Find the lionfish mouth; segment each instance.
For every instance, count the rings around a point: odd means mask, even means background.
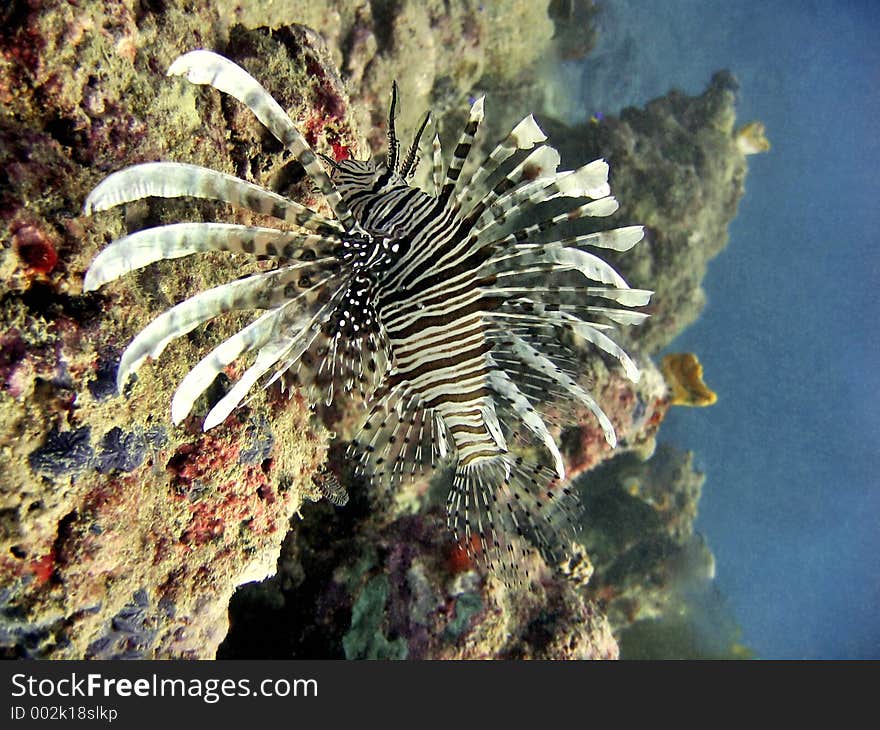
[[[477,165],[468,165],[484,112],[483,97],[472,103],[468,121],[447,166],[436,133],[432,142],[432,169],[426,190],[412,184],[430,114],[426,115],[407,154],[401,156],[394,125],[398,93],[392,86],[387,163],[336,161],[311,149],[283,109],[256,80],[229,59],[201,49],[178,57],[167,73],[210,86],[241,101],[296,158],[328,204],[332,218],[242,179],[203,167],[173,162],[142,163],[109,175],[84,202],[87,215],[147,197],[210,199],[276,218],[295,230],[222,223],[176,223],[142,230],[114,241],[99,254],[84,277],[87,292],[154,262],[218,250],[274,259],[276,267],[196,294],[163,313],[134,338],[120,359],[119,390],[148,357],[158,358],[168,343],[226,311],[263,310],[251,323],[207,354],[183,379],[172,398],[172,421],[181,422],[221,370],[242,356],[253,354],[251,365],[204,419],[205,430],[221,424],[256,385],[301,386],[313,401],[333,402],[356,392],[367,401],[367,414],[348,450],[358,472],[373,481],[394,485],[447,461],[456,465],[447,503],[448,524],[463,547],[510,583],[524,579],[522,557],[536,548],[551,565],[564,561],[577,520],[576,499],[565,484],[563,458],[546,424],[548,403],[555,398],[576,402],[590,409],[610,446],[616,446],[615,429],[593,395],[577,381],[584,351],[597,351],[616,360],[632,381],[640,377],[636,364],[610,336],[617,325],[639,324],[648,316],[631,308],[647,305],[652,292],[633,288],[592,249],[627,251],[644,237],[641,225],[581,234],[569,230],[580,220],[611,215],[619,207],[608,186],[608,165],[600,159],[571,171],[558,171],[560,156],[529,114]],[[551,201],[578,199],[559,214],[547,210]]]

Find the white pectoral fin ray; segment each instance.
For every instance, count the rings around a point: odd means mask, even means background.
[[[124,275],[158,261],[174,259],[205,251],[219,250],[260,255],[265,253],[268,243],[280,249],[285,243],[305,239],[295,234],[275,229],[220,223],[201,223],[179,223],[145,229],[115,240],[103,249],[94,260],[86,274],[83,286],[84,291],[92,291]]]
[[[504,370],[496,368],[491,370],[489,375],[490,385],[494,391],[509,402],[520,421],[536,436],[551,455],[556,473],[560,478],[564,478],[565,472],[562,456],[556,443],[543,420],[531,404]]]
[[[561,195],[568,197],[587,197],[595,199],[605,198],[610,195],[610,187],[608,183],[609,166],[604,159],[599,159],[568,173],[560,175],[557,180],[557,186]]]
[[[629,226],[620,228],[579,236],[573,239],[571,243],[577,245],[585,245],[612,250],[624,253],[644,239],[644,226]]]
[[[217,374],[243,354],[251,350],[262,347],[274,337],[283,314],[283,308],[268,311],[216,347],[195,366],[182,380],[172,399],[172,421],[176,424],[180,423],[190,412],[196,400],[212,383]],[[215,425],[225,419],[225,415],[219,418],[222,407],[213,417],[216,421],[210,425]],[[276,354],[274,348],[269,348],[265,357]],[[226,415],[237,405],[238,400],[229,410]],[[206,420],[205,430],[211,427]],[[280,350],[275,357],[276,362],[280,354]]]
[[[151,197],[168,198],[188,197],[225,202],[237,207],[291,222],[309,229],[335,234],[344,230],[342,225],[282,196],[234,176],[196,165],[172,162],[152,162],[127,167],[104,178],[89,194],[84,205],[84,213],[88,215],[126,203]]]
[[[475,137],[476,132],[484,118],[484,109],[485,97],[479,97],[471,106],[468,122],[460,137],[449,163],[440,196],[449,199],[457,188],[465,185],[466,181],[461,178],[461,172],[470,154]],[[458,202],[457,197],[451,197],[454,202]]]
[[[525,150],[530,149],[536,144],[543,142],[547,139],[546,135],[537,123],[532,114],[529,114],[520,121],[512,130],[508,138],[512,149],[518,149]]]
[[[268,370],[275,366],[289,349],[290,339],[286,338],[271,342],[260,349],[255,361],[229,391],[211,410],[204,421],[203,428],[206,431],[223,422],[242,401],[250,390]]]
[[[475,201],[476,197],[483,194],[483,187],[484,183],[494,171],[518,150],[529,150],[547,139],[531,114],[519,122],[505,139],[500,142],[483,162],[459,194],[459,204],[464,203],[466,208],[470,208]]]
[[[575,249],[566,248],[546,247],[543,252],[543,256],[548,260],[561,265],[568,266],[578,271],[587,278],[620,288],[626,288],[628,285],[615,269],[597,256]]]
[[[628,378],[634,382],[638,382],[640,378],[640,370],[626,352],[609,337],[600,331],[595,324],[586,322],[566,312],[558,312],[559,316],[570,325],[577,334],[616,359],[621,363]]]
[[[578,213],[584,217],[603,217],[611,215],[619,209],[619,203],[615,197],[611,196],[606,196],[592,201],[582,206],[578,209]]]
[[[509,349],[518,359],[544,376],[554,381],[573,397],[587,407],[597,419],[607,442],[613,449],[618,444],[614,428],[607,416],[592,396],[570,377],[561,371],[552,361],[523,339],[514,333],[506,331],[503,338],[509,341]]]
[[[613,326],[594,322],[587,322],[568,312],[543,310],[538,314],[524,314],[500,310],[493,313],[493,317],[515,321],[533,322],[547,324],[559,327],[565,327],[578,336],[612,356],[620,362],[628,378],[636,383],[640,378],[640,371],[626,352],[601,330],[612,330]]]
[[[610,285],[618,289],[628,289],[627,283],[614,268],[597,256],[574,248],[566,248],[558,244],[538,244],[498,255],[487,260],[486,265],[493,273],[497,273],[499,278],[516,277],[525,273],[532,273],[528,266],[550,266],[559,270],[575,270],[588,279]]]
[[[648,305],[654,292],[650,290],[623,288],[593,287],[585,287],[583,290],[584,294],[610,299],[624,306],[637,307]]]
[[[117,385],[120,392],[131,374],[135,372],[147,357],[157,358],[169,343],[223,312],[240,308],[243,304],[247,309],[260,290],[253,285],[267,278],[267,274],[258,274],[253,276],[231,282],[202,292],[178,304],[157,317],[135,337],[123,353],[117,375]]]
[[[480,408],[483,422],[495,442],[496,446],[503,451],[508,451],[508,445],[504,436],[499,419],[494,407],[489,406]]]
[[[592,306],[588,306],[583,308],[588,312],[600,314],[619,324],[628,325],[638,325],[642,323],[651,316],[649,314],[616,308]]]
[[[149,197],[171,198],[188,197],[219,200],[239,206],[249,194],[272,202],[285,201],[282,197],[234,176],[196,165],[173,162],[152,162],[129,166],[107,176],[88,195],[84,205],[84,212],[88,214],[109,209],[118,205]]]
[[[321,191],[337,218],[347,231],[353,227],[353,217],[306,141],[299,132],[288,115],[276,100],[245,70],[227,58],[207,50],[197,50],[182,55],[173,62],[168,71],[168,75],[184,77],[193,84],[209,85],[237,99],[247,106],[267,129],[294,154],[299,162]]]
[[[264,126],[283,143],[293,125],[288,115],[272,96],[245,70],[227,58],[208,50],[195,50],[178,57],[168,69],[167,75],[184,77],[191,83],[198,85],[208,85],[237,99],[247,105]]]

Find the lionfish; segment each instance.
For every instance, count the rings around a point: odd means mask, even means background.
[[[445,172],[439,137],[435,131],[428,191],[411,184],[420,158],[420,141],[432,115],[427,114],[405,155],[394,131],[398,88],[393,84],[385,161],[335,160],[315,153],[271,94],[241,67],[214,52],[195,50],[176,59],[167,74],[210,86],[243,102],[297,160],[334,214],[331,218],[242,179],[200,166],[170,162],[138,164],[109,175],[87,196],[86,215],[147,197],[208,199],[278,219],[294,230],[211,222],[162,224],[114,240],[98,255],[85,276],[84,289],[90,291],[153,262],[217,249],[273,260],[277,266],[198,293],[159,316],[133,339],[123,354],[118,371],[119,391],[147,357],[157,358],[170,342],[226,311],[265,310],[259,317],[211,351],[182,380],[172,399],[172,421],[181,422],[222,369],[246,353],[255,352],[253,363],[206,415],[205,431],[223,422],[257,383],[302,386],[314,401],[361,395],[367,412],[348,452],[361,475],[390,486],[449,460],[456,466],[446,505],[448,525],[468,553],[507,579],[521,575],[523,558],[535,547],[551,565],[563,562],[570,547],[577,500],[564,481],[563,457],[547,425],[546,404],[554,398],[582,404],[593,414],[612,448],[617,444],[614,427],[593,396],[577,380],[580,349],[592,346],[616,359],[633,382],[640,378],[636,363],[608,336],[615,324],[639,324],[647,315],[627,308],[647,305],[651,291],[630,288],[613,267],[585,247],[626,251],[644,238],[641,225],[554,238],[552,232],[568,222],[610,215],[619,207],[608,186],[608,165],[601,158],[572,171],[557,171],[561,159],[531,115],[521,120],[480,165],[467,165],[484,112],[484,98],[476,99]],[[557,199],[581,199],[554,215],[544,204]],[[514,226],[528,210],[536,222]]]

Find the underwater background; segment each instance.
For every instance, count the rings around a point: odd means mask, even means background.
[[[596,19],[599,43],[588,59],[564,64],[563,84],[579,92],[578,103],[568,114],[618,113],[626,105],[640,105],[674,87],[696,94],[717,68],[729,68],[741,84],[736,106],[740,120],[761,119],[773,150],[751,158],[745,194],[730,228],[730,245],[710,264],[704,284],[709,301],[699,319],[676,338],[670,350],[697,352],[719,401],[709,410],[672,409],[659,436],[696,452],[696,465],[707,474],[696,526],[707,538],[716,559],[716,582],[743,631],[741,640],[760,657],[878,658],[880,651],[880,327],[880,103],[880,4],[873,2],[726,2],[722,0],[607,0]]]
[[[878,285],[880,64],[879,3],[686,0],[305,0],[295,3],[254,0],[82,0],[78,3],[13,0],[0,6],[0,310],[0,658],[880,658],[880,458]],[[579,375],[614,423],[620,446],[612,453],[590,413],[553,401],[561,454],[586,509],[572,559],[558,571],[530,552],[527,567],[542,578],[528,591],[511,590],[487,574],[445,529],[448,470],[385,494],[353,479],[343,450],[360,408],[313,407],[299,394],[263,391],[208,433],[201,420],[242,372],[235,364],[216,377],[187,420],[172,425],[169,404],[176,385],[207,350],[240,329],[246,317],[223,317],[180,338],[118,394],[117,364],[131,337],[173,302],[262,266],[250,258],[215,252],[154,264],[97,291],[84,291],[84,273],[109,241],[148,227],[185,220],[254,220],[221,204],[151,199],[88,216],[82,203],[103,177],[129,165],[159,160],[205,165],[320,207],[299,166],[233,98],[165,76],[173,60],[196,47],[220,51],[264,84],[315,150],[338,160],[384,154],[391,80],[401,86],[397,129],[405,142],[430,108],[448,156],[478,95],[487,95],[480,154],[531,111],[568,168],[605,156],[620,207],[614,225],[645,224],[646,240],[609,260],[633,286],[654,289],[647,322],[619,333],[643,373],[636,385],[593,350],[583,350]]]

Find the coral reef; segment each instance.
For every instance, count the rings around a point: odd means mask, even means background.
[[[649,310],[653,317],[638,329],[636,346],[644,353],[654,355],[697,318],[705,303],[705,293],[701,286],[708,262],[728,244],[728,228],[742,196],[747,168],[746,158],[740,151],[734,133],[736,80],[726,71],[715,73],[707,90],[694,98],[677,91],[649,102],[644,109],[626,108],[618,117],[609,115],[572,127],[541,120],[561,152],[563,161],[606,157],[611,167],[611,186],[620,200],[619,220],[644,224],[649,234],[646,244],[613,262],[633,286],[646,287],[656,291]]]
[[[611,451],[587,409],[566,407],[559,413],[559,421],[565,425],[560,436],[567,477],[572,480],[614,455],[631,452],[646,460],[652,455],[656,446],[655,437],[670,404],[666,384],[650,359],[640,361],[641,377],[637,384],[633,384],[616,371],[610,371],[600,362],[591,362],[585,366],[587,381],[600,384],[597,390],[601,395],[599,402],[614,424],[619,441],[617,450]]]
[[[129,337],[166,304],[242,270],[242,262],[211,255],[157,267],[100,295],[82,295],[82,274],[98,249],[118,234],[180,217],[183,202],[129,205],[124,213],[85,219],[79,213],[86,194],[103,174],[128,164],[157,159],[187,161],[234,173],[314,204],[296,169],[253,119],[238,106],[164,77],[169,62],[183,51],[202,46],[221,50],[261,77],[318,149],[339,159],[382,144],[389,80],[398,78],[412,118],[431,104],[456,106],[482,78],[501,86],[525,74],[550,41],[553,26],[540,3],[311,2],[292,9],[236,2],[145,5],[135,0],[102,0],[43,6],[16,0],[0,10],[0,160],[10,182],[0,192],[0,339],[0,468],[0,570],[3,576],[3,651],[12,656],[71,657],[210,657],[226,630],[226,605],[236,585],[271,574],[290,518],[304,501],[328,493],[310,479],[324,459],[327,435],[300,398],[259,397],[216,433],[200,435],[194,422],[173,429],[166,417],[170,390],[200,348],[222,339],[237,323],[225,321],[174,346],[118,398],[114,385],[116,362]],[[207,397],[216,400],[223,392],[222,376]],[[512,44],[531,46],[530,54],[512,53]]]
[[[283,546],[278,575],[263,584],[242,587],[231,605],[232,624],[229,636],[220,651],[220,657],[429,658],[615,658],[618,651],[608,623],[598,608],[602,594],[587,591],[593,574],[592,545],[585,541],[586,551],[575,546],[575,558],[556,573],[534,556],[533,570],[542,579],[529,590],[509,590],[496,578],[488,578],[446,530],[442,506],[452,475],[441,471],[430,482],[418,481],[395,494],[376,494],[355,482],[351,490],[351,500],[343,511],[323,505],[304,505],[304,521]],[[568,473],[573,477],[606,461],[613,454],[628,454],[638,464],[655,449],[654,437],[669,405],[666,383],[651,361],[646,360],[637,386],[596,359],[586,367],[583,382],[598,383],[599,403],[614,423],[621,445],[612,453],[595,418],[587,410],[560,403],[554,419],[565,426],[560,439]],[[669,514],[665,525],[678,518],[693,521],[695,509],[683,514],[684,502],[673,500],[666,508]],[[593,521],[593,508],[587,501],[587,525]],[[330,461],[344,469],[337,452]],[[658,492],[668,484],[658,479]],[[667,594],[661,587],[657,601]]]
[[[233,173],[314,205],[318,203],[295,164],[238,104],[163,75],[172,59],[198,46],[222,51],[263,80],[319,151],[335,157],[364,156],[384,143],[388,89],[393,78],[401,84],[400,130],[411,129],[426,108],[434,110],[442,136],[460,127],[462,103],[474,89],[488,91],[494,125],[488,140],[537,107],[542,59],[588,52],[592,2],[341,0],[268,4],[237,0],[153,3],[107,0],[42,5],[15,0],[0,9],[0,162],[9,180],[0,193],[0,653],[9,657],[81,658],[212,657],[233,623],[220,656],[614,658],[618,650],[611,632],[670,610],[671,587],[679,574],[708,575],[712,557],[692,529],[701,480],[687,458],[661,450],[646,463],[672,395],[650,358],[700,312],[705,262],[722,248],[743,187],[746,161],[734,133],[733,81],[722,73],[699,98],[673,93],[646,106],[572,129],[541,119],[563,154],[563,163],[605,156],[613,166],[612,186],[625,204],[616,221],[648,224],[651,240],[616,264],[634,285],[658,291],[652,319],[631,345],[644,375],[636,387],[599,359],[585,360],[584,381],[595,387],[621,438],[621,456],[612,456],[591,416],[561,404],[556,421],[569,473],[589,472],[582,560],[563,578],[544,568],[535,590],[515,595],[479,572],[446,532],[436,501],[446,474],[396,494],[370,494],[348,480],[337,448],[323,469],[331,429],[344,436],[352,415],[320,408],[316,419],[300,395],[261,394],[219,428],[203,435],[197,417],[173,428],[169,415],[170,392],[198,355],[240,326],[233,316],[179,340],[120,394],[115,393],[116,364],[130,337],[170,303],[258,266],[220,253],[156,265],[97,294],[82,294],[82,273],[108,240],[156,223],[215,216],[209,204],[151,202],[95,218],[81,216],[82,201],[100,177],[127,164],[163,159],[194,163]],[[220,399],[228,382],[220,375],[205,398]],[[583,35],[570,33],[570,18],[584,19]],[[224,214],[223,219],[251,223],[254,216]]]
[[[544,569],[545,580],[529,592],[509,591],[496,579],[487,579],[461,556],[460,548],[450,546],[440,510],[421,515],[401,517],[375,536],[369,533],[367,542],[354,541],[360,559],[348,570],[338,570],[326,587],[327,594],[352,596],[351,621],[341,639],[345,658],[434,658],[438,659],[533,658],[616,658],[617,648],[605,619],[579,595],[572,584],[556,579]]]
[[[682,585],[714,578],[714,558],[703,540],[693,529],[704,476],[693,469],[692,456],[661,443],[651,460],[642,461],[632,454],[620,455],[590,473],[580,484],[581,493],[589,519],[585,521],[582,542],[596,569],[586,592],[602,607],[615,631],[641,620],[654,619],[669,613]]]
[[[682,659],[755,659],[754,653],[742,643],[742,632],[724,598],[713,582],[705,581],[678,591],[672,606],[659,618],[636,622],[620,632],[621,653],[627,659],[667,659],[671,657]]]
[[[571,60],[582,59],[592,51],[596,42],[597,34],[593,20],[600,10],[592,0],[550,0],[548,12],[554,24],[554,41],[559,57],[564,60]]]
[[[481,573],[463,549],[450,542],[440,506],[384,522],[383,512],[356,501],[344,513],[318,504],[305,507],[303,527],[290,537],[283,550],[279,574],[266,583],[243,587],[232,602],[232,631],[220,650],[219,657],[309,657],[363,659],[610,658],[617,657],[617,646],[607,622],[591,601],[585,599],[576,580],[561,580],[545,566],[534,564],[543,579],[529,591],[508,591],[498,579]],[[581,584],[590,574],[586,557],[578,568]]]
[[[496,96],[517,96],[521,90],[540,89],[539,70],[543,59],[553,58],[553,38],[556,27],[548,14],[547,3],[524,0],[497,0],[491,3],[480,0],[329,0],[300,2],[295,5],[254,3],[243,0],[221,0],[216,4],[220,17],[248,28],[262,27],[281,29],[295,23],[319,30],[334,63],[341,71],[355,108],[349,111],[374,152],[383,147],[385,139],[387,102],[392,80],[398,80],[402,102],[397,121],[398,129],[414,129],[425,109],[432,108],[442,127],[456,136],[461,126],[461,102],[480,88]],[[511,110],[499,124],[508,127],[531,110]],[[449,111],[455,112],[448,124],[443,120]],[[509,104],[495,103],[507,113]]]
[[[167,416],[170,390],[198,349],[186,341],[149,368],[120,397],[115,394],[116,362],[128,339],[162,304],[241,270],[243,264],[224,257],[201,257],[168,268],[161,278],[148,273],[101,296],[82,294],[82,271],[110,237],[173,217],[182,203],[141,205],[97,220],[80,216],[83,198],[104,171],[156,157],[198,162],[254,178],[274,180],[278,188],[295,185],[285,162],[245,114],[164,78],[164,68],[182,49],[223,43],[244,63],[269,64],[277,81],[276,93],[301,123],[332,148],[357,149],[359,141],[344,112],[349,102],[319,37],[296,26],[279,35],[236,28],[225,35],[223,20],[209,2],[194,6],[192,13],[169,3],[158,13],[143,13],[141,2],[96,2],[80,8],[66,4],[44,8],[16,2],[4,10],[0,46],[3,110],[0,119],[0,159],[10,175],[0,201],[0,280],[0,335],[3,345],[0,367],[0,567],[4,579],[2,651],[13,657],[211,657],[226,632],[228,600],[238,584],[271,576],[290,520],[305,499],[321,498],[310,477],[323,461],[327,438],[301,399],[258,398],[222,428],[204,436],[192,422],[173,429]],[[228,321],[193,337],[217,341],[236,323]],[[208,397],[222,396],[222,377]]]

